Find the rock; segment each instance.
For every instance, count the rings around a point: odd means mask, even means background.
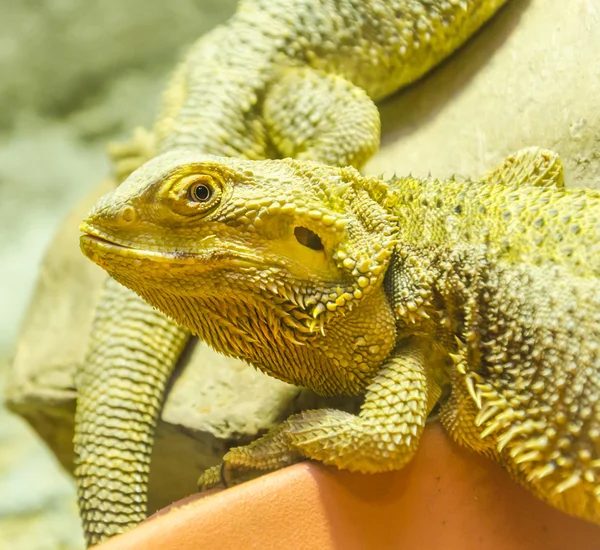
[[[15,550],[52,550],[59,548],[66,550],[75,550],[83,547],[83,538],[80,531],[80,522],[75,500],[73,482],[64,476],[56,459],[43,449],[39,440],[23,420],[8,412],[3,406],[3,393],[5,382],[7,360],[0,360],[0,496],[0,548]]]
[[[566,186],[600,187],[600,32],[600,1],[574,0],[567,9],[561,0],[522,0],[510,2],[460,51],[420,82],[382,104],[381,109],[383,132],[382,148],[366,168],[368,173],[409,174],[425,176],[429,173],[441,178],[457,174],[476,176],[502,161],[509,154],[520,148],[536,145],[557,151],[564,161]]]
[[[182,46],[190,43],[207,30],[233,13],[236,0],[209,2],[205,0],[173,0],[149,3],[145,0],[128,0],[126,4],[119,0],[46,0],[34,3],[0,0],[0,104],[12,107],[0,110],[0,127],[10,127],[24,110],[48,115],[65,116],[99,96],[122,78],[123,74],[141,70],[154,73],[172,62]],[[129,106],[136,109],[142,98]]]

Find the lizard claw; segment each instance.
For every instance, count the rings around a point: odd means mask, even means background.
[[[226,488],[230,486],[230,468],[227,467],[227,463],[223,462],[220,464],[207,469],[203,473],[199,478],[197,483],[199,492],[201,492],[217,488]]]

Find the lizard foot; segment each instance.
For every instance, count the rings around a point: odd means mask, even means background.
[[[221,463],[221,464],[211,467],[204,471],[202,475],[199,478],[197,483],[199,492],[206,491],[212,489],[227,488],[232,484],[227,481],[226,462]]]
[[[270,429],[267,434],[248,445],[234,448],[229,451],[224,455],[222,463],[206,470],[200,477],[198,481],[198,491],[203,491],[216,488],[227,488],[257,476],[260,472],[271,471],[290,465],[302,460],[302,456],[296,451],[291,448],[284,434],[286,422]]]
[[[108,153],[114,167],[114,171],[118,181],[122,182],[134,171],[156,155],[156,141],[153,133],[145,128],[141,127],[136,127],[131,140],[124,142],[112,142],[108,144]]]

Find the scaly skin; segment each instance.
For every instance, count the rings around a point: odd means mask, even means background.
[[[503,5],[504,0],[375,1],[371,0],[245,0],[227,24],[214,30],[194,44],[177,70],[165,94],[163,108],[152,133],[139,130],[131,143],[111,147],[118,181],[125,179],[133,170],[157,154],[186,149],[202,153],[257,159],[275,156],[290,156],[332,164],[361,166],[378,147],[380,126],[377,110],[373,102],[416,80],[457,48]],[[79,394],[75,436],[76,466],[81,511],[87,543],[93,544],[139,523],[145,517],[150,453],[163,390],[189,333],[110,280],[97,312],[84,365],[78,377]],[[133,212],[123,211],[123,224]]]
[[[234,481],[237,470],[277,468],[306,457],[354,471],[379,472],[401,468],[413,457],[427,416],[447,386],[451,389],[441,403],[441,421],[455,441],[500,462],[518,482],[560,510],[600,523],[600,192],[562,188],[562,169],[555,154],[528,149],[508,159],[502,167],[478,181],[401,178],[388,181],[362,176],[353,168],[338,168],[296,160],[249,161],[175,152],[158,157],[133,174],[119,189],[100,200],[82,225],[81,250],[116,279],[220,351],[243,359],[272,376],[328,395],[365,393],[365,402],[358,416],[335,410],[315,410],[295,415],[249,446],[232,449],[224,458],[225,475]],[[203,477],[204,486],[217,484],[222,471],[213,467]]]

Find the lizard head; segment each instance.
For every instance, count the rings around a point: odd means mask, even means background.
[[[246,350],[248,345],[273,347],[274,338],[301,345],[322,339],[327,330],[343,322],[351,325],[352,310],[363,304],[372,304],[360,310],[363,315],[382,306],[373,305],[383,294],[381,283],[394,246],[392,221],[373,195],[386,192],[381,181],[364,178],[353,168],[340,169],[309,162],[289,161],[249,161],[208,156],[185,152],[171,152],[157,157],[132,174],[119,188],[100,199],[81,226],[81,248],[88,257],[108,271],[111,276],[222,351],[256,362],[256,357]],[[391,325],[389,319],[369,338],[362,335],[361,343],[371,349],[374,361],[381,361],[389,351]],[[377,333],[387,331],[385,346]],[[239,340],[247,343],[243,351],[237,348]],[[348,343],[349,351],[357,347]]]

